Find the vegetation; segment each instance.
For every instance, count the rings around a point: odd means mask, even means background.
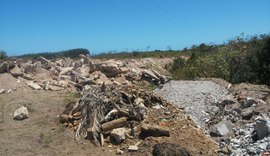
[[[4,59],[8,56],[7,55],[5,51],[0,51],[0,60]]]
[[[89,55],[90,55],[90,53],[88,49],[79,48],[77,49],[72,49],[63,51],[55,52],[46,52],[40,53],[26,54],[18,56],[16,57],[21,58],[31,58],[35,59],[41,56],[46,58],[49,59],[53,59],[63,57],[78,58],[80,54]]]
[[[141,51],[125,52],[127,51],[115,53],[109,52],[105,52],[91,57],[101,59],[118,59],[135,58],[145,58],[149,57],[158,58],[173,57],[177,57],[181,55],[187,54],[186,51],[182,50],[183,51],[177,50],[169,50],[163,51],[159,50],[156,50],[152,51]]]
[[[178,79],[193,79],[197,77],[212,77],[221,78],[233,83],[247,82],[256,83],[266,84],[270,84],[270,35],[262,35],[258,36],[253,36],[249,38],[239,37],[237,39],[230,41],[226,44],[217,46],[211,46],[205,45],[195,46],[187,50],[192,53],[191,58],[187,61],[185,61],[181,58],[176,58],[173,63],[172,70],[173,78]]]

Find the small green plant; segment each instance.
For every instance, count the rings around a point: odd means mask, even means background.
[[[45,147],[49,147],[49,146],[52,142],[53,141],[51,132],[43,133],[42,131],[40,134],[40,144],[41,142],[44,146]]]
[[[68,91],[70,92],[67,92],[63,94],[62,93],[64,103],[66,104],[68,102],[76,102],[80,96],[79,93],[75,92],[74,92]]]
[[[57,131],[57,133],[63,133],[66,129],[65,125],[64,127],[63,124],[59,124]]]

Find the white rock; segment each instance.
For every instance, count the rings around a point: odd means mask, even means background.
[[[114,142],[115,140],[117,144],[118,144],[125,140],[126,139],[125,134],[127,132],[125,128],[116,128],[115,130],[114,128],[110,134],[110,137],[114,139]]]
[[[219,135],[223,136],[229,133],[231,131],[227,128],[226,124],[223,123],[217,126],[217,131],[221,134]]]
[[[131,151],[137,151],[138,150],[138,146],[137,146],[132,145],[128,147],[128,150]]]
[[[14,120],[21,120],[25,119],[29,117],[28,115],[28,111],[26,107],[22,106],[14,112]]]
[[[32,88],[32,89],[39,90],[42,88],[37,84],[32,81],[31,81],[26,84]]]

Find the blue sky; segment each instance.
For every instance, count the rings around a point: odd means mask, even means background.
[[[270,0],[0,0],[0,50],[4,50],[10,55],[16,55],[26,53],[57,51],[75,48],[86,48],[95,54],[103,51],[144,50],[149,46],[150,50],[159,49],[165,49],[169,45],[174,49],[181,49],[185,47],[189,47],[195,44],[215,42],[213,43],[222,43],[242,33],[249,35],[266,33],[270,32]]]

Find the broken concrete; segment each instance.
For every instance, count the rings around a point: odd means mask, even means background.
[[[117,144],[119,144],[125,140],[127,138],[125,137],[127,132],[125,128],[117,128],[115,129],[114,129],[111,131],[110,136],[114,143],[115,142]]]
[[[28,111],[26,107],[22,106],[20,108],[15,111],[13,116],[14,120],[23,120],[29,117]]]

